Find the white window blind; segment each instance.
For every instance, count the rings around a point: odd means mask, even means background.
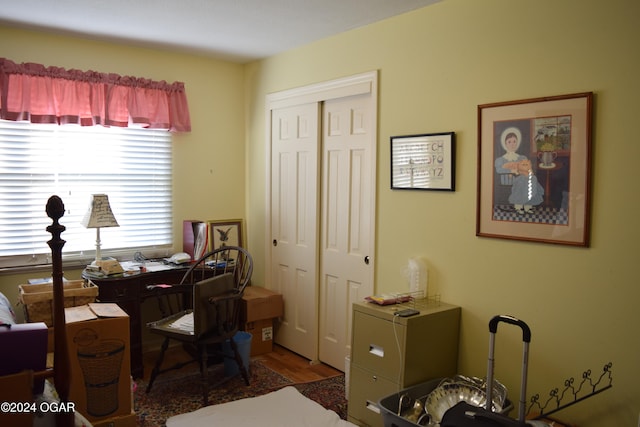
[[[172,246],[172,170],[171,135],[167,131],[136,128],[116,128],[44,125],[0,120],[0,267],[49,264],[51,251],[46,242],[52,237],[45,228],[52,223],[45,211],[47,200],[52,194],[61,197],[65,205],[65,214],[59,221],[67,229],[61,234],[66,243],[63,249],[63,260],[76,259],[91,259],[95,254],[96,229],[85,229],[80,223],[89,206],[92,194],[107,194],[119,227],[100,229],[102,255],[132,254],[137,250],[151,252]]]

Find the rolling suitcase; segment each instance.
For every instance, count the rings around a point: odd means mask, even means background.
[[[528,363],[528,350],[531,337],[531,332],[526,323],[512,316],[499,315],[492,318],[489,323],[490,338],[487,377],[486,407],[482,408],[472,405],[464,401],[459,402],[444,413],[440,426],[445,427],[523,427],[528,425],[525,421],[526,391]],[[520,327],[523,332],[523,360],[518,420],[516,420],[502,414],[492,412],[493,390],[495,336],[499,322],[512,324]]]

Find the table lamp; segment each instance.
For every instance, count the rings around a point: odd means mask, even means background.
[[[102,260],[101,251],[100,228],[105,227],[118,227],[119,225],[116,220],[111,209],[107,194],[94,194],[92,196],[89,208],[81,223],[85,228],[96,228],[96,258],[91,265],[95,267],[103,268],[109,266],[107,269],[112,269],[113,261],[118,262],[113,259]]]

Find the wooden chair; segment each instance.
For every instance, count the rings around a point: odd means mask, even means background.
[[[157,376],[162,373],[182,367],[196,360],[199,364],[203,383],[203,404],[207,406],[209,385],[208,368],[210,357],[214,352],[223,357],[230,357],[220,349],[222,343],[229,342],[235,360],[246,385],[249,385],[248,367],[245,366],[237,345],[233,338],[239,329],[241,301],[244,289],[249,282],[253,268],[253,262],[250,255],[245,249],[234,246],[225,246],[209,252],[195,262],[184,275],[180,284],[193,284],[193,300],[192,307],[147,325],[150,332],[164,336],[159,356],[152,371],[146,392],[149,393]],[[171,340],[178,341],[193,348],[192,360],[176,364],[168,368],[161,369],[165,353]],[[229,379],[224,377],[217,385]]]

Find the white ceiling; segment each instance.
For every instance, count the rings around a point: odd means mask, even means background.
[[[0,22],[8,25],[50,31],[95,39],[127,43],[133,45],[177,49],[242,63],[276,54],[314,41],[436,3],[442,0],[12,0],[1,0]]]

